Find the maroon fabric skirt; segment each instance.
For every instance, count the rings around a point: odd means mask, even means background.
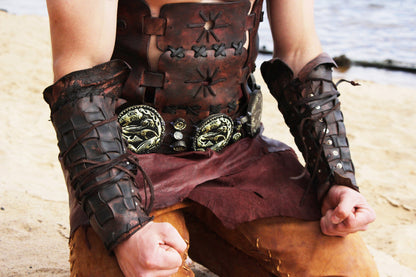
[[[314,188],[307,189],[310,179],[308,174],[301,178],[293,178],[303,174],[304,168],[299,162],[292,148],[280,142],[259,135],[254,138],[245,138],[229,146],[220,152],[210,150],[204,151],[186,152],[169,155],[156,153],[139,155],[140,164],[153,182],[155,197],[153,210],[164,208],[185,200],[190,199],[210,209],[222,222],[227,227],[232,228],[241,223],[261,218],[276,216],[285,216],[308,220],[317,220],[321,217],[320,208]],[[69,192],[70,202],[70,213],[71,233],[75,231],[79,225],[88,225],[88,219],[75,199],[71,188]],[[138,174],[138,183],[142,182],[142,175]]]

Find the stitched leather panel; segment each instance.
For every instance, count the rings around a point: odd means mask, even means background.
[[[214,105],[226,105],[233,101],[238,101],[242,96],[241,84],[244,82],[244,72],[243,67],[247,54],[245,49],[242,50],[241,55],[235,55],[236,51],[232,48],[224,49],[216,58],[215,56],[218,52],[211,50],[206,50],[206,57],[195,57],[195,51],[185,51],[183,58],[172,57],[170,52],[166,52],[161,56],[159,64],[159,70],[165,73],[165,81],[163,89],[156,90],[155,106],[162,112],[166,106],[200,106],[200,112],[197,116],[201,119],[207,117],[210,111],[210,107]],[[233,118],[234,112],[230,111],[226,113]]]
[[[248,16],[250,5],[250,1],[241,1],[237,2],[211,3],[206,4],[200,3],[178,3],[165,5],[161,8],[160,17],[166,19],[166,28],[164,36],[157,37],[157,45],[160,50],[165,51],[170,46],[176,48],[182,47],[187,50],[192,48],[193,45],[211,47],[213,44],[224,43],[228,49],[232,42],[245,42],[247,28],[252,28],[252,26],[247,26]]]

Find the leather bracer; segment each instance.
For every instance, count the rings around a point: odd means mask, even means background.
[[[115,104],[130,70],[129,66],[121,61],[112,61],[86,70],[76,71],[65,76],[44,91],[44,99],[51,107],[51,120],[56,130],[60,152],[59,157],[66,179],[67,185],[72,187],[78,200],[88,217],[93,228],[103,241],[106,247],[111,250],[119,243],[126,239],[138,230],[151,219],[143,210],[139,190],[134,181],[137,169],[143,173],[145,185],[149,181],[135,158],[130,154],[126,152],[126,146],[121,136],[120,128],[115,113]]]
[[[337,65],[327,54],[323,53],[306,65],[300,72],[298,78],[293,79],[293,73],[289,67],[279,59],[275,59],[262,63],[261,70],[263,77],[268,86],[271,93],[277,100],[279,109],[282,113],[286,123],[295,139],[296,144],[303,155],[306,163],[306,167],[311,176],[313,184],[317,189],[320,202],[333,184],[343,185],[358,190],[355,179],[354,170],[343,120],[343,115],[340,110],[339,93],[336,86],[332,81],[332,67]]]

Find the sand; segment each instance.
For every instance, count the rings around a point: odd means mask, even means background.
[[[54,130],[49,120],[49,110],[42,98],[42,90],[52,82],[51,57],[48,18],[36,16],[18,16],[0,12],[0,101],[2,105],[0,115],[0,276],[68,276],[69,269],[67,244],[69,231],[67,195],[60,167],[57,161],[58,152]],[[375,209],[379,218],[362,234],[376,260],[381,276],[416,276],[416,168],[416,131],[413,127],[416,117],[414,110],[416,106],[415,89],[405,87],[381,85],[363,80],[361,87],[353,87],[347,84],[340,85],[341,99],[358,180],[362,192]],[[293,140],[276,109],[276,105],[263,84],[265,99],[263,116],[267,135],[281,140],[293,146]]]

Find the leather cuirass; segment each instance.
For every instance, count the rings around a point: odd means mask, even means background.
[[[256,85],[252,84],[250,76],[254,69],[258,49],[257,40],[257,30],[262,17],[262,0],[255,1],[252,8],[249,0],[213,3],[173,3],[162,6],[158,17],[152,17],[149,7],[144,0],[119,0],[116,43],[113,58],[125,60],[133,68],[123,91],[123,98],[133,105],[147,105],[155,108],[167,123],[184,118],[189,128],[212,114],[225,114],[234,120],[245,113],[252,93]],[[151,70],[148,57],[148,49],[152,35],[156,40],[155,46],[161,54],[158,60],[156,69]],[[167,130],[173,124],[166,124]],[[174,129],[165,131],[171,134]]]

